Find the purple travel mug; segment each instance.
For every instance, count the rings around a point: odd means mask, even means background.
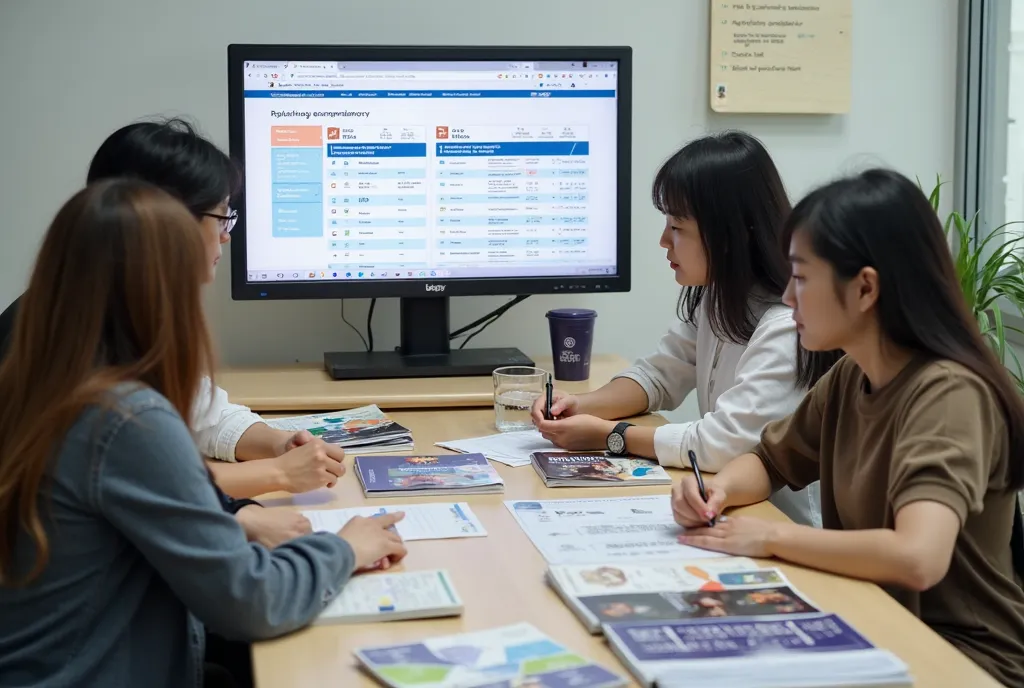
[[[589,379],[590,362],[595,322],[597,314],[595,310],[576,308],[564,308],[549,311],[546,315],[549,322],[553,360],[554,378],[560,381],[584,381]]]

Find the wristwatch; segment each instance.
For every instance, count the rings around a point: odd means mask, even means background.
[[[610,454],[618,456],[622,456],[626,454],[626,445],[625,432],[628,427],[632,427],[633,424],[626,422],[619,422],[613,429],[606,438],[606,445]]]

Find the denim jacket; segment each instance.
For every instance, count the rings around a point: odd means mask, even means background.
[[[318,533],[295,539],[272,550],[248,541],[235,519],[223,509],[187,426],[166,399],[153,390],[133,386],[117,389],[112,405],[87,409],[56,448],[55,457],[40,500],[40,510],[50,547],[49,560],[41,576],[24,588],[0,586],[0,686],[201,686],[204,649],[204,626],[226,638],[251,641],[282,635],[308,624],[339,592],[354,570],[354,556],[349,545],[334,534]],[[19,572],[33,566],[35,549],[30,537],[22,532],[16,544],[14,564]]]

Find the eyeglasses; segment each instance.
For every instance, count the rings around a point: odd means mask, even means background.
[[[223,215],[206,212],[200,214],[203,216],[212,218],[218,220],[221,233],[230,233],[237,222],[238,216],[238,210],[229,210],[228,215]]]

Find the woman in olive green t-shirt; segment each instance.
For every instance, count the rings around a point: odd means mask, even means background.
[[[802,346],[810,350],[842,349],[847,355],[813,388],[792,416],[767,425],[754,452],[737,457],[706,482],[706,502],[690,476],[673,491],[673,506],[678,523],[688,527],[685,544],[741,555],[779,558],[880,584],[901,603],[1006,686],[1024,687],[1024,591],[1021,586],[1020,542],[1013,543],[1018,490],[1024,487],[1024,403],[1004,368],[986,344],[962,296],[941,223],[916,184],[892,171],[873,170],[818,188],[796,206],[787,224],[793,273],[784,301],[793,307]],[[785,484],[796,491],[820,478],[823,530],[747,517],[720,517],[712,528],[706,525],[726,508],[761,501]]]

